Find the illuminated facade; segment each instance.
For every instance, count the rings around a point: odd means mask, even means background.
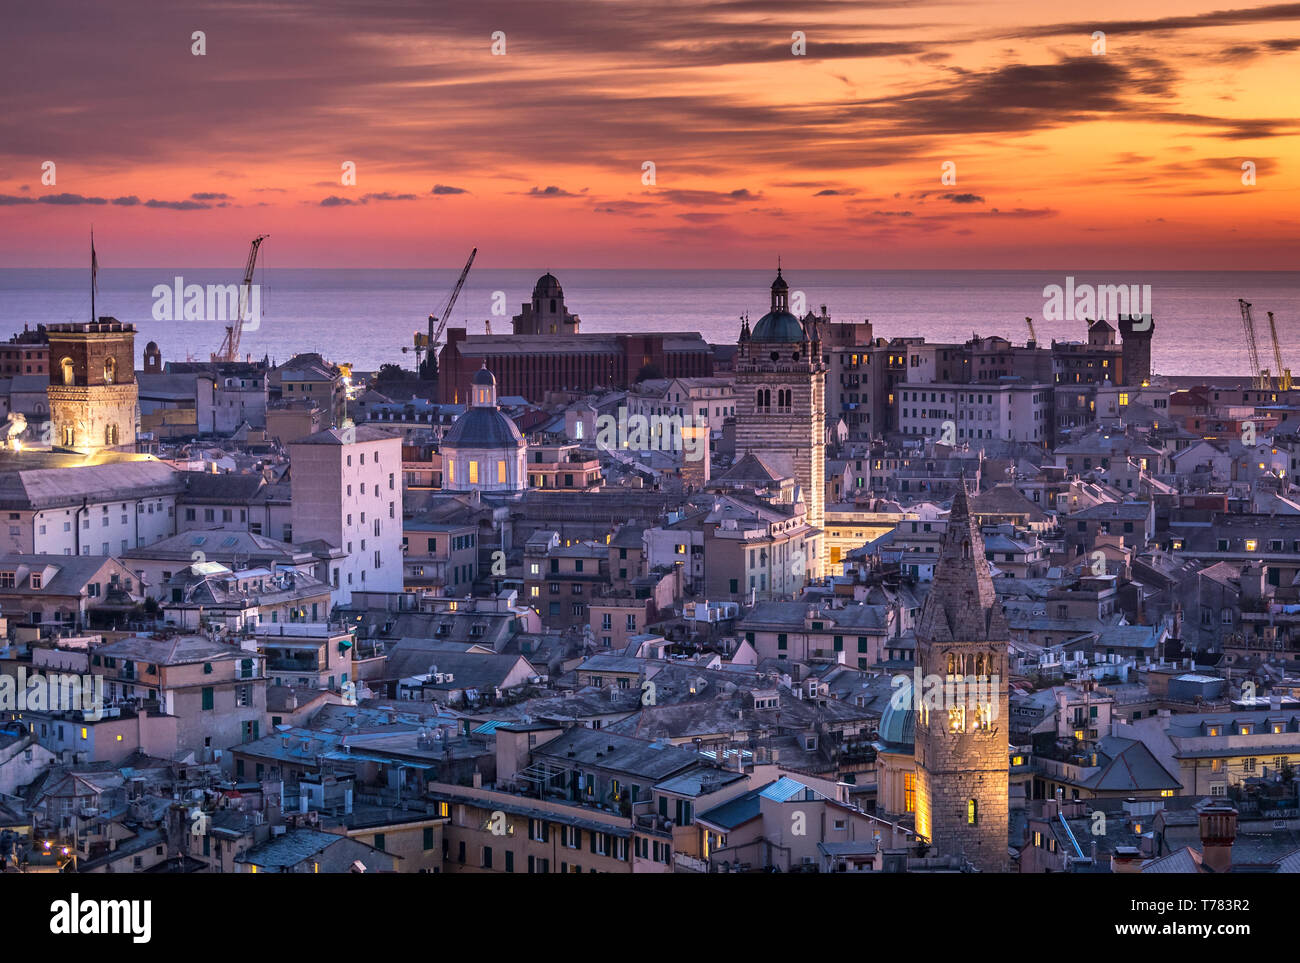
[[[95,322],[49,325],[50,379],[47,391],[51,421],[51,443],[53,447],[85,452],[119,448],[134,449],[138,416],[138,390],[133,367],[134,326],[104,316]]]

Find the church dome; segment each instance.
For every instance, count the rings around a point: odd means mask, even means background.
[[[518,428],[512,420],[494,407],[475,406],[470,408],[453,424],[442,440],[443,448],[484,449],[517,449],[525,444]]]
[[[771,299],[770,310],[756,323],[750,336],[750,341],[772,343],[796,343],[804,341],[807,335],[804,327],[797,317],[789,310],[788,297],[789,288],[778,267],[777,276],[771,286]]]
[[[890,701],[882,712],[878,728],[878,741],[887,745],[912,746],[915,740],[916,713],[913,703],[912,682],[909,680],[891,694]]]
[[[473,376],[471,380],[472,385],[487,387],[496,387],[496,381],[495,376],[484,366],[479,369]]]
[[[763,316],[754,326],[751,340],[758,342],[782,343],[801,342],[805,337],[804,328],[794,314],[784,310],[774,310]]]
[[[557,278],[548,272],[539,278],[534,287],[533,299],[553,298],[562,299],[564,294]]]

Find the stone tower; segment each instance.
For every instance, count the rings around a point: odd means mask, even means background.
[[[134,326],[109,317],[101,317],[98,321],[48,325],[50,380],[47,388],[52,432],[51,443],[55,447],[90,453],[111,448],[133,448],[136,440],[138,388],[134,375]]]
[[[819,530],[823,528],[825,449],[825,367],[817,324],[811,315],[802,322],[789,309],[789,287],[779,271],[771,287],[771,308],[750,330],[747,320],[742,324],[735,367],[736,415],[736,455],[753,452],[779,472],[795,479],[801,491],[808,524]],[[814,536],[807,569],[810,578],[822,576],[824,538]]]
[[[1118,323],[1122,338],[1121,351],[1121,383],[1126,386],[1139,387],[1149,383],[1151,372],[1151,346],[1154,329],[1154,320],[1148,316],[1120,316]],[[1144,330],[1134,330],[1137,323],[1145,324]]]
[[[962,855],[984,872],[1008,872],[1009,739],[1007,674],[1008,628],[995,593],[978,523],[970,513],[964,479],[955,495],[932,584],[916,628],[917,664],[924,691],[915,694],[916,830],[939,855]],[[931,684],[942,679],[942,688]]]

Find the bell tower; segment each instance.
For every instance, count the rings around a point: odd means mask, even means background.
[[[136,440],[138,389],[134,375],[134,326],[110,317],[100,317],[98,321],[49,325],[50,382],[47,388],[52,432],[52,447],[90,453],[106,449],[133,448]]]
[[[970,512],[964,478],[954,497],[931,588],[916,628],[917,664],[923,690],[915,693],[916,831],[939,855],[962,855],[983,872],[1008,872],[1009,762],[1007,664],[1009,630],[995,592],[978,523]]]
[[[759,455],[775,469],[796,480],[806,509],[806,523],[816,531],[809,537],[805,574],[812,579],[823,575],[823,543],[825,447],[825,387],[826,369],[818,327],[811,315],[801,320],[789,311],[789,287],[778,266],[778,274],[771,286],[769,311],[751,329],[746,318],[739,334],[735,370],[736,414],[736,455],[751,453]]]

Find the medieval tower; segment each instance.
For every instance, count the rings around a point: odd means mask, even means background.
[[[801,322],[789,309],[789,289],[779,270],[771,289],[771,309],[750,330],[747,320],[742,324],[735,367],[736,415],[736,454],[758,454],[774,468],[795,480],[801,491],[808,524],[819,531],[823,526],[825,452],[825,366],[817,324],[811,314]],[[814,536],[807,565],[808,577],[820,577],[823,570],[823,538]]]
[[[939,696],[932,699],[933,691],[915,693],[916,831],[940,855],[962,855],[983,872],[1008,872],[1009,764],[1007,665],[1009,630],[994,590],[978,522],[971,516],[964,480],[954,498],[930,592],[926,599],[916,628],[917,666],[928,691],[932,680],[944,680]]]
[[[134,326],[109,317],[101,317],[98,321],[48,325],[50,380],[47,390],[53,446],[87,453],[114,448],[133,448],[136,440],[138,392],[134,369]]]
[[[1117,322],[1122,336],[1121,351],[1121,378],[1120,383],[1126,386],[1141,387],[1149,383],[1151,375],[1151,348],[1154,331],[1154,320],[1149,316],[1138,316],[1121,316]]]

